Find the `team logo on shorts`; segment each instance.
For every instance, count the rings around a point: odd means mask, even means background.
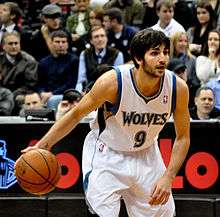
[[[168,96],[166,95],[164,95],[163,99],[163,103],[166,104],[167,104],[168,100]]]
[[[98,147],[99,152],[103,152],[103,151],[106,146],[106,145],[102,143],[100,144],[99,145],[99,149]]]

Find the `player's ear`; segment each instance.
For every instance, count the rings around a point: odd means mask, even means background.
[[[134,57],[135,62],[139,65],[141,64],[141,59],[139,59],[136,57]]]

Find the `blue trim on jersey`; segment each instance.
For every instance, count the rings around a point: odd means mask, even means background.
[[[132,68],[130,71],[130,74],[133,86],[136,92],[146,103],[146,104],[150,101],[158,97],[160,94],[162,90],[164,81],[165,75],[163,76],[161,80],[160,85],[158,92],[154,95],[150,97],[147,97],[141,94],[141,93],[138,89],[135,81],[134,78],[132,71]]]
[[[91,174],[92,170],[90,171],[87,173],[86,172],[85,178],[83,182],[83,186],[84,192],[86,192],[88,188],[89,180],[89,175]]]
[[[171,113],[173,113],[176,107],[176,77],[173,73],[173,85],[172,90],[173,88],[172,95],[172,102],[171,109]]]
[[[109,107],[107,107],[109,111],[113,113],[114,114],[116,114],[119,108],[121,99],[122,89],[122,76],[119,68],[117,67],[113,67],[116,72],[117,76],[118,88],[118,94],[116,102],[112,107],[107,106]],[[108,103],[107,105],[109,105]]]

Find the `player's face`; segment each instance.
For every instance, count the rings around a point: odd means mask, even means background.
[[[214,96],[211,90],[202,90],[197,98],[196,96],[195,99],[195,103],[197,107],[197,111],[200,113],[204,114],[209,115],[209,114],[212,110],[214,106]]]
[[[145,53],[144,60],[141,61],[141,66],[144,72],[145,73],[153,77],[162,77],[168,64],[169,60],[169,49],[164,45],[160,45],[160,46],[153,48],[152,48]]]
[[[4,39],[3,50],[8,54],[11,56],[16,56],[19,52],[20,54],[20,40],[17,36],[13,35],[10,35],[8,36]]]
[[[98,30],[93,32],[92,35],[91,43],[93,44],[96,50],[100,50],[106,47],[107,45],[107,38],[105,30],[102,28],[98,29]]]

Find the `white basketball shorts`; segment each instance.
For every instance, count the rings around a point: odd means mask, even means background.
[[[86,199],[94,212],[101,217],[118,217],[120,209],[120,199],[124,200],[129,217],[173,217],[174,213],[174,201],[172,195],[170,197],[167,203],[164,205],[151,206],[148,204],[150,193],[156,181],[161,177],[165,170],[165,167],[157,144],[152,145],[149,149],[136,152],[122,152],[114,151],[105,144],[97,139],[96,135],[91,131],[88,135],[85,140],[83,152],[83,160],[82,164],[83,170],[84,187]]]

